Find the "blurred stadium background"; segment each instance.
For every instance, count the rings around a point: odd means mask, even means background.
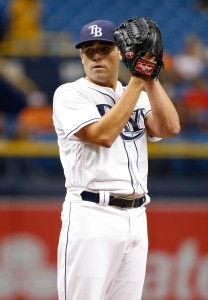
[[[1,221],[0,234],[0,300],[57,300],[56,287],[56,250],[60,225],[60,213],[65,194],[63,174],[58,155],[56,140],[51,118],[53,93],[60,84],[77,79],[84,74],[78,53],[74,48],[74,44],[78,41],[80,29],[84,24],[95,19],[110,19],[118,26],[124,19],[136,16],[148,16],[157,22],[163,34],[165,70],[160,74],[160,79],[173,101],[180,115],[182,130],[177,137],[149,145],[149,190],[152,200],[147,210],[149,221],[150,249],[143,300],[208,300],[208,34],[208,0],[202,0],[154,0],[140,1],[130,0],[92,1],[31,0],[0,0],[0,217]],[[129,74],[121,62],[120,80],[125,83],[129,80]]]

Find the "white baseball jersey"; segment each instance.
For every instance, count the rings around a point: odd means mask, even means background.
[[[99,121],[102,116],[112,108],[122,95],[124,88],[118,80],[115,92],[112,88],[99,86],[83,78],[71,83],[62,84],[55,92],[54,97],[54,103],[53,120],[58,139],[61,163],[62,163],[66,180],[65,185],[68,191],[67,196],[68,198],[79,194],[84,190],[96,192],[101,191],[107,191],[114,194],[136,194],[140,196],[148,193],[147,184],[148,165],[147,140],[155,141],[159,138],[148,137],[144,125],[144,120],[151,110],[149,101],[146,92],[142,92],[131,116],[128,122],[111,147],[107,148],[91,144],[83,141],[76,137],[75,133],[85,126],[93,122]]]

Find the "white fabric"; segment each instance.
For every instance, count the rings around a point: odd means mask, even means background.
[[[126,209],[108,206],[109,194],[136,194],[140,196],[146,194],[146,201],[143,206],[149,203],[150,199],[147,193],[147,175],[148,171],[147,140],[156,141],[157,138],[147,136],[144,124],[145,117],[152,111],[146,92],[142,92],[129,121],[121,133],[110,148],[101,147],[84,142],[75,136],[76,132],[85,125],[98,121],[119,100],[125,88],[118,82],[116,90],[96,85],[83,78],[75,82],[62,85],[56,91],[54,97],[54,106],[53,119],[58,138],[60,157],[63,167],[66,180],[65,184],[67,191],[62,213],[62,229],[60,235],[58,250],[58,286],[59,300],[140,300],[144,281],[147,255],[148,242],[145,207]],[[82,200],[80,194],[84,190],[98,192],[100,196],[98,204]]]
[[[110,198],[108,197],[110,197],[110,193],[107,191],[99,191],[99,204],[102,205],[108,205],[109,203]]]
[[[144,281],[148,246],[146,216],[145,208],[129,209],[116,209],[110,206],[104,206],[85,201],[81,202],[75,202],[65,201],[62,213],[62,229],[59,242],[58,251],[58,282],[59,300],[140,300]]]
[[[53,118],[55,127],[58,137],[58,142],[61,160],[66,178],[67,198],[73,200],[75,194],[83,190],[94,191],[108,191],[115,194],[137,194],[140,196],[148,192],[147,187],[148,160],[147,155],[147,137],[144,124],[144,119],[151,110],[149,101],[146,92],[142,92],[138,102],[132,114],[131,121],[126,126],[110,148],[101,147],[83,142],[74,135],[79,129],[86,125],[99,120],[103,114],[111,108],[124,92],[124,88],[119,81],[116,90],[110,88],[98,86],[82,78],[75,82],[62,85],[56,91],[54,97],[54,109]],[[155,141],[159,139],[152,137],[148,137],[151,141]]]

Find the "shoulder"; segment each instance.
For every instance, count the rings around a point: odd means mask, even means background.
[[[71,91],[76,90],[78,89],[78,85],[76,80],[75,82],[67,83],[61,85],[55,90],[54,97],[56,97],[62,93],[66,91]]]
[[[63,84],[61,85],[55,90],[54,95],[54,100],[57,98],[64,98],[65,96],[69,97],[69,95],[72,96],[84,94],[86,93],[86,86],[81,78],[76,81],[68,83]]]

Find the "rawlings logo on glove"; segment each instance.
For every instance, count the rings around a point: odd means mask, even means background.
[[[135,66],[135,71],[137,71],[137,72],[151,77],[153,75],[156,64],[153,63],[142,59],[138,59],[138,60]]]
[[[159,28],[156,23],[152,20],[148,18],[139,17],[135,17],[124,22],[119,27],[115,29],[114,34],[114,39],[119,48],[123,61],[129,70],[131,74],[138,76],[141,74],[149,76],[152,78],[158,77],[160,70],[164,67],[163,58],[163,47],[161,33]],[[142,59],[147,52],[152,53],[155,57],[155,63]]]

